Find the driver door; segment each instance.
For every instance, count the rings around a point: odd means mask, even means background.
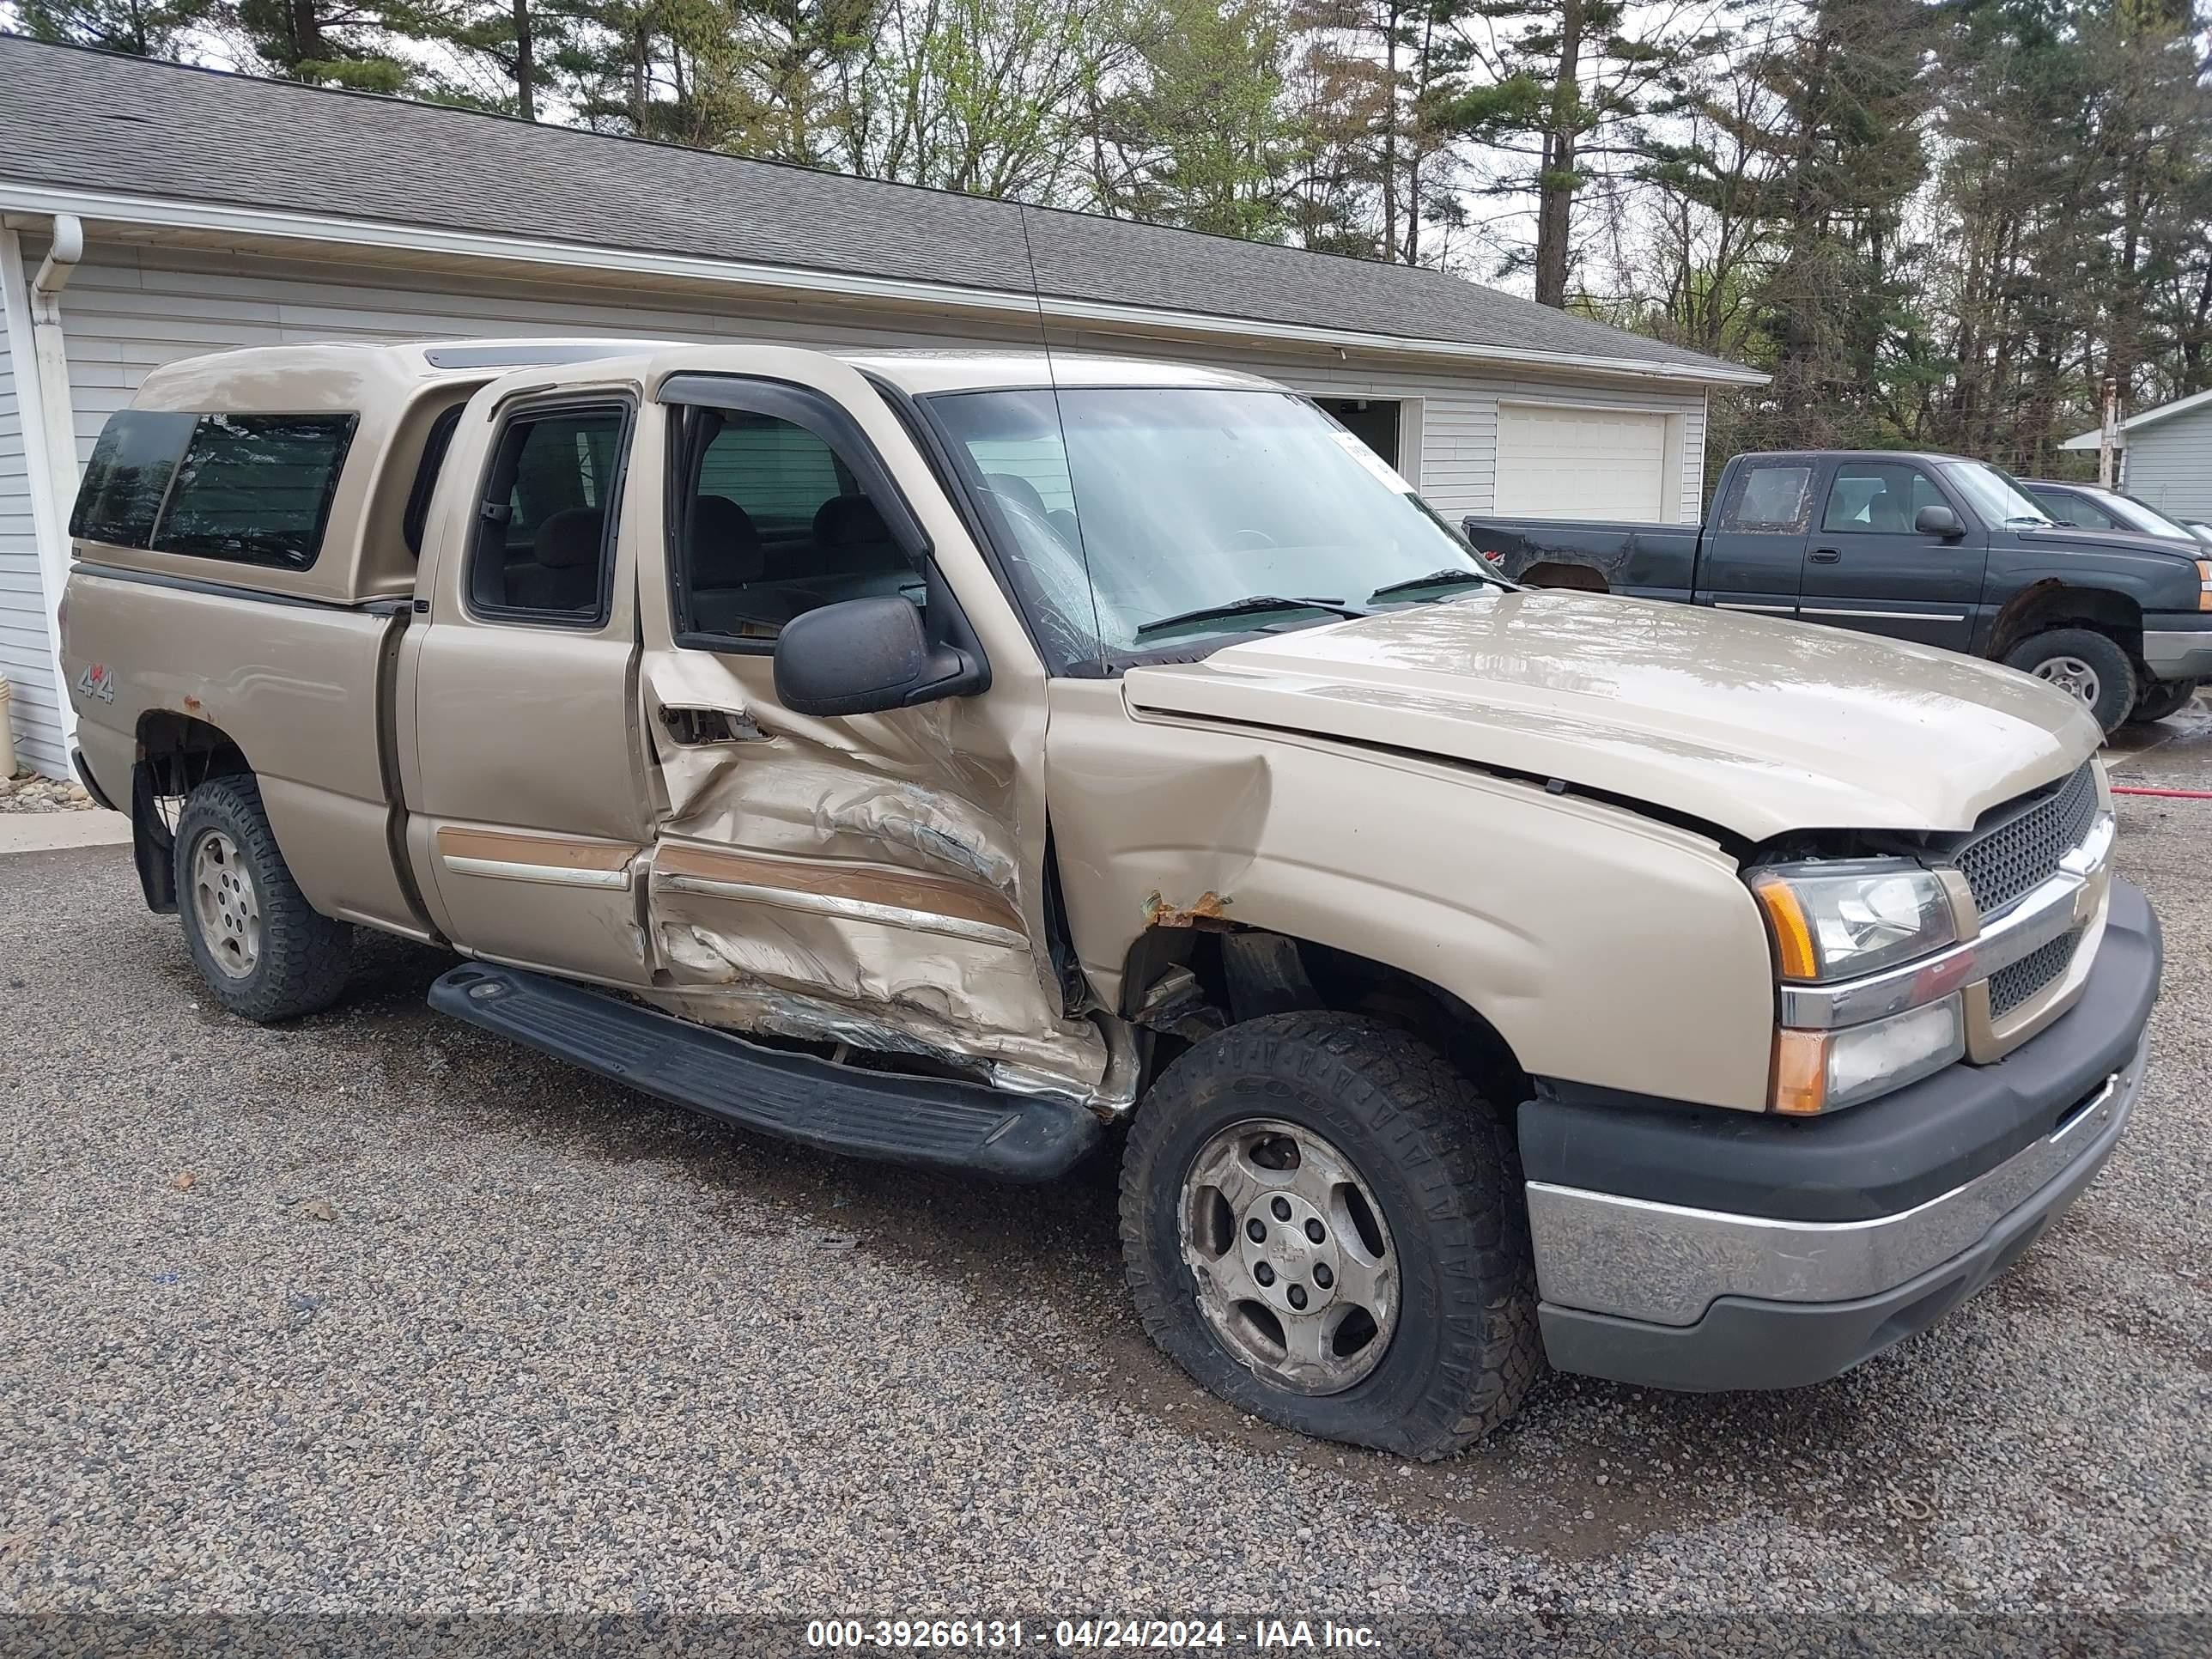
[[[659,536],[639,544],[641,720],[659,798],[646,888],[647,929],[662,1002],[690,1017],[736,1029],[951,1061],[1006,1085],[1087,1092],[1103,1077],[1105,1048],[1094,1024],[1066,1013],[1044,933],[1043,677],[981,558],[913,442],[870,385],[848,367],[811,354],[762,349],[744,353],[749,373],[678,374],[664,382],[653,412],[666,470]],[[929,627],[971,629],[993,665],[989,690],[915,707],[834,719],[796,715],[778,700],[774,650],[783,625],[813,608],[885,595],[917,605]],[[960,610],[950,577],[957,573],[975,620]]]
[[[1970,648],[1984,584],[1988,539],[1975,518],[1956,507],[1927,470],[1908,460],[1842,461],[1834,471],[1806,560],[1800,614],[1806,619],[1959,650]],[[1968,528],[1963,536],[1948,538],[1917,529],[1917,514],[1926,506],[1951,506]]]

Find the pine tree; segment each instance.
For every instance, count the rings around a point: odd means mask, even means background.
[[[33,39],[149,58],[183,61],[191,36],[213,21],[216,0],[21,0],[21,15],[26,30]]]
[[[395,32],[385,10],[373,3],[355,4],[349,0],[238,0],[235,23],[266,71],[279,77],[361,90],[394,93],[407,89],[415,77],[411,66],[386,49]]]
[[[1164,0],[1144,22],[1128,82],[1099,99],[1091,118],[1095,185],[1101,206],[1109,212],[1252,240],[1280,240],[1288,219],[1282,185],[1291,134],[1283,104],[1284,17],[1277,0]]]

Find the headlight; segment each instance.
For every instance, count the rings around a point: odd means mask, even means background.
[[[1783,979],[1808,981],[1855,978],[1905,963],[1953,943],[1958,935],[1943,884],[1930,872],[1903,860],[1856,860],[1771,866],[1755,872],[1751,883],[1766,915]]]
[[[1781,1029],[1777,1035],[1771,1107],[1777,1113],[1814,1115],[1842,1108],[1886,1093],[1933,1073],[1964,1056],[1963,1000],[1955,994],[1880,1021],[1832,1031]]]

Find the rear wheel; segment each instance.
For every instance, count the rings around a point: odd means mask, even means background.
[[[2007,655],[2006,664],[2049,682],[2081,703],[2108,734],[2124,722],[2136,707],[2138,682],[2136,672],[2126,652],[2111,637],[2087,629],[2058,629],[2033,636]]]
[[[321,915],[308,904],[282,857],[252,776],[233,775],[211,780],[192,793],[179,821],[173,846],[178,907],[189,950],[216,1000],[229,1011],[259,1022],[271,1023],[319,1011],[334,1003],[344,988],[349,965],[351,928]]]
[[[2193,698],[2200,684],[2197,679],[2153,683],[2145,688],[2133,709],[2127,717],[2127,723],[2132,725],[2148,724],[2160,720],[2178,712]]]
[[[1164,1073],[1137,1114],[1123,1157],[1121,1221],[1126,1271],[1146,1329],[1197,1382],[1240,1407],[1297,1431],[1430,1460],[1470,1445],[1517,1410],[1540,1367],[1534,1277],[1517,1159],[1496,1113],[1464,1077],[1422,1042],[1374,1020],[1323,1013],[1292,1013],[1257,1019],[1202,1041]]]

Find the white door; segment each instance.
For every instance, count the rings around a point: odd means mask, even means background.
[[[1672,520],[1667,504],[1668,417],[1666,414],[1502,404],[1498,412],[1495,514],[1501,517],[1546,517],[1585,520]]]

